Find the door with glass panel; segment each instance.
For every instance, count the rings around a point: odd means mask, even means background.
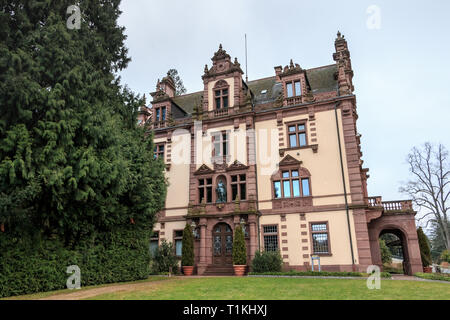
[[[213,229],[212,235],[213,243],[213,265],[232,265],[232,255],[233,237],[233,233],[231,228],[228,224],[224,223],[218,223]]]

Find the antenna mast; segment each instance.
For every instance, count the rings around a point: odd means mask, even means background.
[[[245,33],[245,55],[246,71],[246,84],[248,81],[248,70],[247,55],[247,36]]]

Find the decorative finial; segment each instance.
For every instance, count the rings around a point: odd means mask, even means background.
[[[339,30],[337,33],[337,37],[340,38],[341,36],[341,34]]]
[[[222,44],[219,44],[219,49],[222,50]]]
[[[294,60],[290,59],[290,68],[293,68],[294,66],[293,61]]]
[[[207,64],[205,64],[204,72],[205,74],[209,72]]]

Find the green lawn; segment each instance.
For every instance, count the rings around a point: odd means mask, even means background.
[[[320,300],[333,299],[389,299],[450,300],[450,284],[413,281],[402,281],[382,280],[380,290],[369,290],[366,285],[366,280],[290,278],[261,278],[247,277],[243,278],[231,277],[222,277],[220,278],[173,278],[169,280],[152,284],[147,287],[131,292],[114,292],[93,297],[89,299],[122,299],[143,300],[147,299],[164,300],[178,299],[183,300],[194,300],[201,299],[212,300],[216,299],[231,300],[247,299],[252,300],[277,300],[316,299]]]

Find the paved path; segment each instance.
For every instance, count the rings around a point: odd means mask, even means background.
[[[111,293],[126,292],[130,292],[139,289],[153,288],[157,288],[161,282],[168,281],[169,280],[158,280],[152,281],[128,284],[111,285],[99,288],[95,288],[72,292],[68,293],[64,293],[53,295],[38,299],[39,300],[78,300],[85,299],[93,297],[100,295]],[[179,278],[183,279],[184,277],[172,277],[180,279]]]

